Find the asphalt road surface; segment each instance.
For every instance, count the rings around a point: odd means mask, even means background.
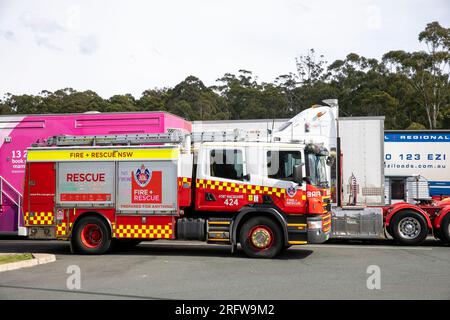
[[[42,252],[56,254],[57,261],[49,264],[0,273],[0,299],[450,299],[450,248],[435,241],[427,241],[424,246],[412,247],[398,246],[387,241],[371,242],[342,242],[292,247],[275,260],[248,259],[241,250],[232,255],[228,246],[209,245],[199,242],[156,241],[143,243],[131,250],[114,252],[103,256],[84,256],[70,254],[68,242],[54,241],[0,240],[0,252]],[[69,289],[67,285],[69,276],[68,269],[72,265],[78,266],[81,273],[81,289]],[[380,288],[368,289],[367,283],[373,288],[379,284]],[[375,276],[380,272],[379,282]],[[70,277],[69,286],[74,283]]]

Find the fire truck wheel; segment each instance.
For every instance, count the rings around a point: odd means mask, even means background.
[[[272,258],[279,254],[283,247],[283,237],[282,230],[275,221],[267,217],[260,216],[258,217],[251,218],[243,224],[240,230],[239,240],[242,248],[249,257],[256,258]]]
[[[414,211],[407,211],[402,211],[395,214],[391,222],[392,229],[392,235],[400,244],[407,245],[417,245],[423,242],[426,238],[428,234],[428,230],[426,220],[421,214]]]
[[[71,239],[74,250],[79,253],[84,254],[102,254],[109,250],[111,243],[111,236],[109,228],[102,219],[94,216],[91,216],[83,218],[77,224]]]
[[[448,244],[450,244],[450,214],[449,212],[443,219],[441,223],[440,233],[440,237],[442,241]]]

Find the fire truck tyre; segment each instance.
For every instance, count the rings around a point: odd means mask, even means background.
[[[443,219],[441,223],[440,234],[440,236],[441,240],[447,244],[450,244],[450,214],[449,212]]]
[[[244,251],[249,257],[256,258],[274,258],[283,248],[283,234],[281,229],[275,221],[267,217],[254,217],[245,222],[242,226],[240,231],[239,238],[241,246]]]
[[[423,242],[426,238],[428,234],[428,230],[426,221],[424,217],[419,213],[412,211],[402,211],[394,215],[391,223],[392,229],[392,237],[400,243],[404,245],[417,245]]]
[[[102,254],[106,252],[110,248],[111,244],[111,236],[109,228],[104,222],[103,220],[94,216],[83,218],[77,224],[72,237],[72,245],[75,251],[84,254]]]

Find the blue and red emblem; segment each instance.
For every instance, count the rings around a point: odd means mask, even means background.
[[[136,182],[140,187],[144,187],[147,186],[150,181],[152,176],[151,171],[142,164],[140,168],[137,169],[134,175],[134,178]]]
[[[293,197],[295,196],[297,192],[297,188],[293,186],[289,186],[286,190],[287,195],[292,198]]]

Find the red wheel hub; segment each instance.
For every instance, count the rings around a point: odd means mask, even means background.
[[[259,250],[262,250],[270,248],[272,246],[274,238],[272,230],[268,227],[263,225],[259,225],[254,227],[249,231],[248,238],[253,247]]]
[[[103,240],[103,233],[99,226],[95,224],[88,224],[83,227],[83,228],[81,232],[81,240],[83,244],[84,245],[89,248],[95,248],[99,247]]]

